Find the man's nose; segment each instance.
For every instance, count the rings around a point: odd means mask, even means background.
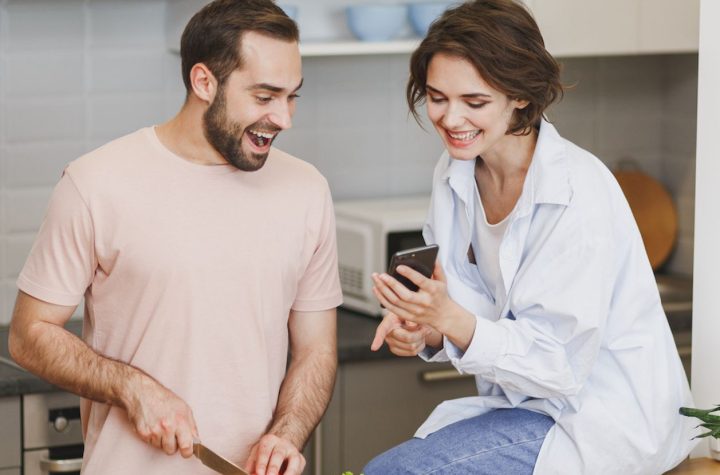
[[[270,117],[270,121],[278,127],[284,130],[291,128],[292,124],[292,112],[289,104],[282,101],[278,101],[278,105],[272,113]]]

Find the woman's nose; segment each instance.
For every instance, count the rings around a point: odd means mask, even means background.
[[[452,104],[448,104],[447,109],[442,121],[444,126],[449,129],[454,129],[462,127],[466,122],[465,118],[460,109],[460,108]]]

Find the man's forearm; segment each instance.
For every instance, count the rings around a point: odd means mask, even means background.
[[[99,355],[81,340],[58,325],[46,322],[34,322],[26,328],[12,333],[10,348],[12,356],[20,365],[53,384],[86,398],[123,407],[127,406],[130,395],[127,389],[131,380],[139,381],[149,377],[141,371],[127,364]]]
[[[293,356],[286,376],[281,387],[273,421],[268,432],[291,441],[301,451],[310,435],[320,420],[326,409],[332,394],[337,366],[337,353],[334,345],[323,350],[319,349],[308,351],[303,355]]]

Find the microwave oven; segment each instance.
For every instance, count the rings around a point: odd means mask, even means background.
[[[371,273],[387,271],[390,259],[394,252],[424,245],[422,230],[430,204],[430,196],[424,195],[376,199],[339,201],[335,203],[339,272],[344,301],[343,307],[377,317],[381,316],[381,307],[372,291]]]

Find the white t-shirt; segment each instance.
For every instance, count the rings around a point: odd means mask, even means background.
[[[512,212],[501,221],[495,224],[490,224],[487,219],[479,193],[476,191],[477,201],[475,205],[475,211],[473,246],[473,252],[478,270],[485,283],[495,299],[499,295],[505,295],[505,290],[501,276],[499,256],[500,246],[506,231]]]

